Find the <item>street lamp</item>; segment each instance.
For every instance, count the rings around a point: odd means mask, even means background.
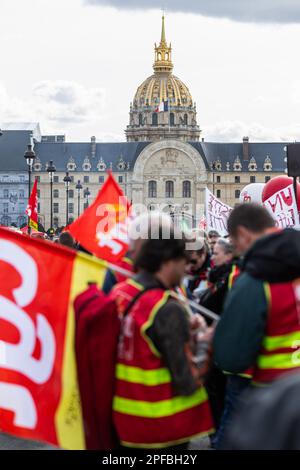
[[[36,157],[35,153],[32,148],[32,146],[30,143],[27,147],[27,151],[25,152],[24,157],[26,160],[26,161],[28,168],[28,200],[29,200],[31,192],[31,176],[33,164]],[[28,235],[30,235],[31,231],[31,227],[29,226],[30,220],[30,216],[28,216]]]
[[[82,189],[83,188],[79,179],[77,184],[76,187],[76,188],[78,192],[78,218],[80,215],[80,192]]]
[[[68,212],[69,206],[68,208],[69,200],[69,186],[72,180],[70,176],[69,177],[69,173],[67,170],[66,175],[63,180],[65,184],[66,188],[66,227],[68,224],[69,216]]]
[[[211,167],[213,174],[213,193],[215,196],[215,173],[217,169],[217,164],[214,160],[214,162],[212,162]]]
[[[54,165],[52,160],[51,160],[46,170],[48,172],[50,181],[50,233],[52,233],[53,225],[53,181],[54,173],[56,172],[56,168]]]
[[[88,187],[84,190],[84,197],[86,200],[86,205],[88,208],[89,204],[89,198],[91,194]]]

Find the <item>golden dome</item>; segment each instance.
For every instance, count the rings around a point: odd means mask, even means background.
[[[166,40],[165,27],[165,19],[163,15],[162,22],[162,31],[160,44],[157,46],[155,43],[155,61],[153,66],[155,74],[147,78],[138,89],[135,95],[133,103],[134,108],[147,106],[154,107],[163,101],[168,101],[170,107],[175,107],[179,106],[184,107],[193,107],[193,100],[188,88],[180,79],[172,75],[173,66],[172,59],[172,48],[170,43],[169,47]]]
[[[165,30],[165,19],[163,15],[162,22],[162,28],[161,39],[159,45],[155,45],[155,59],[153,67],[155,73],[146,79],[139,87],[130,106],[130,120],[126,130],[127,141],[155,141],[165,139],[177,139],[187,141],[198,141],[200,136],[201,131],[197,123],[197,117],[196,106],[193,101],[192,97],[188,88],[180,79],[173,75],[172,50],[171,44],[167,44]],[[160,105],[164,102],[164,106]]]
[[[138,89],[134,98],[133,107],[139,107],[148,106],[152,107],[157,106],[160,102],[165,101],[169,102],[170,107],[182,106],[187,107],[193,107],[193,100],[188,88],[180,79],[171,74],[168,76],[159,74],[155,74],[146,79]]]

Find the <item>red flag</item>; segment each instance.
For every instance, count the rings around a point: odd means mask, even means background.
[[[127,230],[129,214],[128,213],[130,206],[122,190],[113,177],[110,172],[108,177],[93,204],[87,208],[81,216],[67,228],[75,239],[86,249],[100,258],[112,262],[116,262],[128,252],[128,237]]]
[[[38,208],[37,187],[37,179],[35,179],[34,185],[30,196],[26,210],[26,214],[28,215],[29,219],[29,226],[34,229],[38,231]]]
[[[37,240],[0,228],[0,401],[1,431],[25,438],[49,442],[66,449],[81,449],[85,448],[84,429],[76,370],[74,345],[75,319],[73,304],[74,299],[85,290],[90,280],[101,286],[106,272],[105,265],[90,257],[48,242]]]

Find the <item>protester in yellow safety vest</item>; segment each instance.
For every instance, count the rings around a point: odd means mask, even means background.
[[[162,224],[157,238],[144,240],[134,264],[139,272],[126,288],[120,289],[127,294],[127,306],[123,302],[122,311],[123,317],[116,369],[116,389],[113,403],[114,421],[122,446],[134,448],[174,448],[187,447],[187,443],[194,437],[213,432],[213,426],[206,392],[202,384],[202,377],[198,367],[202,366],[202,359],[198,363],[196,357],[200,346],[206,345],[210,335],[210,331],[201,342],[196,342],[192,335],[192,326],[196,326],[197,321],[190,322],[189,313],[174,292],[174,288],[179,285],[184,274],[186,265],[185,241],[176,237],[172,227],[168,238],[163,237]],[[119,287],[115,287],[118,296]]]
[[[292,229],[278,230],[272,217],[263,207],[253,204],[243,204],[234,209],[228,220],[228,229],[232,240],[239,252],[245,254],[242,266],[242,273],[231,290],[215,334],[214,343],[215,362],[223,369],[232,373],[240,373],[254,364],[253,383],[260,385],[266,385],[286,373],[299,370],[300,366],[299,355],[296,347],[300,339],[299,311],[298,307],[300,270],[300,233]]]

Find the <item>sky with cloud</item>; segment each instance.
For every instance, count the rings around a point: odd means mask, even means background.
[[[300,140],[300,63],[298,57],[298,45],[300,41],[300,2],[291,0],[159,0],[1,0],[0,31],[0,123],[15,121],[40,121],[43,133],[66,133],[68,140],[87,141],[93,134],[101,141],[125,140],[124,131],[129,119],[129,106],[137,88],[152,72],[154,42],[159,41],[161,26],[161,6],[165,4],[167,36],[173,47],[174,74],[180,77],[189,87],[198,108],[198,120],[206,140],[223,141],[239,141],[245,135],[249,135],[252,141]]]
[[[101,6],[111,6],[120,9],[132,10],[137,9],[143,10],[148,9],[161,9],[163,5],[168,11],[173,12],[190,13],[219,18],[227,18],[238,21],[251,22],[263,22],[296,23],[300,21],[300,5],[298,0],[183,0],[89,0],[85,0],[87,4]]]

